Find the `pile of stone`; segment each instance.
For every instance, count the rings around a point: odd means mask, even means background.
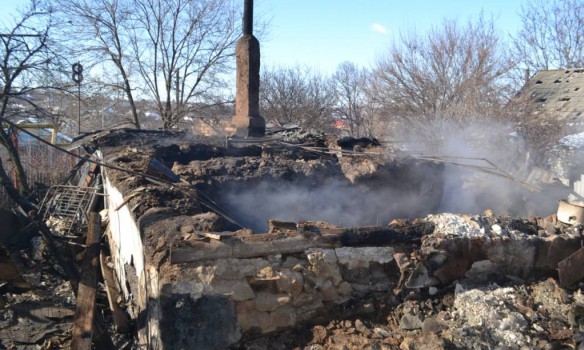
[[[473,216],[449,214],[430,215],[424,219],[434,223],[434,233],[423,236],[421,245],[407,252],[396,250],[392,264],[401,271],[401,279],[390,282],[390,287],[370,299],[366,297],[359,299],[359,307],[349,307],[336,314],[331,314],[332,321],[319,321],[263,337],[241,340],[241,349],[256,349],[270,344],[273,349],[299,349],[310,350],[333,349],[466,349],[473,348],[536,349],[584,348],[584,282],[562,287],[558,282],[557,264],[580,249],[582,238],[576,228],[558,222],[552,218],[527,220],[520,218],[499,217],[490,214]]]

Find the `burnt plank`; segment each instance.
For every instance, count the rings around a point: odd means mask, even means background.
[[[91,163],[91,166],[90,164],[88,172],[83,182],[81,188],[88,188],[91,183],[98,169],[98,165],[94,163]]]
[[[24,289],[28,289],[32,287],[23,277],[21,271],[24,270],[19,262],[18,255],[15,253],[9,255],[11,256],[6,255],[2,252],[0,252],[0,282],[8,282],[13,287]]]
[[[190,242],[190,247],[175,247],[171,248],[171,262],[176,264],[223,258],[248,258],[278,254],[287,254],[301,252],[310,248],[332,248],[336,247],[336,243],[331,243],[324,240],[321,241],[304,238],[301,236],[291,238],[277,239],[270,241],[259,241],[247,242],[236,239],[225,240],[223,241],[212,240],[208,243],[196,242]]]
[[[294,222],[287,222],[276,220],[269,220],[268,223],[268,233],[274,233],[280,231],[295,231],[298,229],[298,225]]]
[[[78,288],[76,308],[72,333],[72,340],[71,345],[72,349],[88,350],[92,348],[92,338],[94,314],[98,272],[99,244],[101,230],[100,221],[100,217],[98,213],[90,212],[89,223],[86,241],[86,248],[82,264],[82,272]]]
[[[233,234],[232,232],[204,232],[201,234],[205,237],[216,240],[223,240],[229,238],[230,238],[234,235]]]
[[[397,225],[391,225],[387,227],[378,227],[374,226],[366,227],[342,228],[332,229],[320,229],[320,234],[337,235],[342,246],[373,246],[412,242],[413,243],[419,243],[422,236],[433,233],[434,227],[433,223],[422,221]]]

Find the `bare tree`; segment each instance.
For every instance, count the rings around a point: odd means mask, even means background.
[[[281,123],[293,123],[306,128],[312,128],[324,131],[332,131],[333,117],[335,101],[334,91],[329,78],[306,67],[294,66],[294,67],[262,69],[260,92],[261,114],[268,119],[274,119]]]
[[[134,58],[150,95],[154,97],[163,121],[164,128],[168,129],[177,124],[195,102],[201,102],[211,98],[215,92],[224,87],[221,75],[231,66],[235,43],[240,34],[237,7],[232,0],[209,0],[197,1],[183,0],[165,1],[143,0],[135,3],[137,12],[135,29],[143,34],[132,36]]]
[[[584,64],[584,2],[580,0],[533,0],[522,7],[520,14],[522,26],[518,33],[513,39],[513,53],[518,63],[520,68],[533,72],[540,70],[571,68],[581,68]]]
[[[505,91],[504,76],[513,67],[503,54],[501,41],[494,27],[493,21],[484,19],[482,15],[477,20],[468,22],[465,26],[460,26],[456,20],[444,20],[441,26],[435,27],[422,36],[412,31],[405,34],[389,48],[388,53],[377,62],[374,72],[374,85],[371,91],[372,97],[382,104],[386,113],[390,119],[398,119],[422,133],[427,126],[439,122],[448,121],[451,125],[463,124],[473,117],[483,117],[491,115],[504,103]]]
[[[61,12],[66,20],[62,28],[67,37],[76,39],[68,46],[84,51],[74,50],[79,57],[84,57],[92,64],[98,64],[98,72],[110,71],[112,66],[117,73],[109,84],[123,90],[128,100],[136,127],[140,126],[135,99],[139,96],[150,98],[155,102],[165,129],[173,128],[193,107],[217,96],[224,87],[225,79],[223,75],[231,65],[235,42],[239,35],[239,5],[233,0],[173,0],[169,1],[155,0],[57,0]]]
[[[52,25],[50,8],[43,7],[40,1],[33,0],[25,10],[17,17],[12,25],[2,24],[0,39],[0,83],[2,87],[0,91],[0,141],[13,165],[17,179],[16,183],[12,183],[6,171],[0,155],[0,181],[11,197],[25,209],[30,209],[25,198],[29,191],[29,187],[24,169],[19,155],[15,133],[4,122],[16,116],[18,111],[11,110],[10,105],[16,103],[36,106],[31,99],[31,94],[43,89],[41,76],[45,75],[55,55],[49,49],[49,32]]]
[[[123,91],[128,99],[135,128],[141,128],[135,102],[134,81],[132,76],[133,70],[129,36],[131,29],[131,18],[134,10],[130,1],[118,0],[98,0],[94,1],[78,0],[56,0],[57,7],[63,19],[59,27],[61,40],[68,49],[71,57],[75,57],[84,63],[86,76],[90,67],[95,67],[102,77],[111,76],[112,69],[117,72],[111,82],[107,83],[101,80],[107,86]]]
[[[336,71],[332,77],[332,82],[334,86],[336,94],[336,99],[335,116],[349,124],[349,132],[351,136],[358,137],[372,133],[372,115],[369,107],[367,90],[369,81],[369,73],[364,69],[358,67],[354,64],[350,62],[343,62],[338,66]]]

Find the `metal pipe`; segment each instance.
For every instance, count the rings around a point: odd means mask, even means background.
[[[244,6],[243,19],[243,34],[246,35],[253,35],[253,0],[245,0]]]
[[[81,112],[80,99],[81,101],[80,94],[80,82],[78,82],[78,135],[82,134],[81,133]]]

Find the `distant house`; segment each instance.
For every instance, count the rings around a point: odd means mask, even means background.
[[[584,131],[584,97],[584,69],[569,69],[565,70],[555,70],[539,71],[531,77],[522,90],[522,94],[529,97],[536,105],[538,110],[547,111],[556,118],[564,123],[568,130],[578,129],[578,131]]]
[[[534,118],[552,118],[562,126],[562,132],[556,145],[550,150],[546,156],[548,166],[564,184],[570,187],[576,197],[584,197],[584,73],[584,69],[570,69],[539,71],[528,80],[520,93],[521,96],[526,97],[535,104],[535,111]]]
[[[146,118],[151,118],[156,120],[160,120],[161,118],[160,114],[158,112],[154,111],[146,111],[144,114]]]
[[[339,119],[335,119],[333,122],[333,126],[334,128],[339,130],[346,131],[350,130],[350,125],[347,121]]]
[[[230,134],[235,131],[230,127],[231,121],[230,116],[219,116],[215,117],[208,117],[190,118],[191,127],[193,134],[197,135],[210,136],[221,136],[225,135]]]

